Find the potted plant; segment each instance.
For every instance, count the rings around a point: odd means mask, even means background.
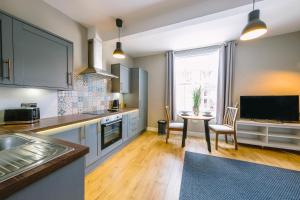
[[[201,87],[194,89],[193,94],[193,112],[195,115],[199,115],[199,110],[201,99]]]

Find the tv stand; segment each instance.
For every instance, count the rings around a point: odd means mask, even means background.
[[[281,121],[253,120],[244,120],[242,119],[237,121],[237,137],[239,143],[249,144],[254,145],[266,147],[271,147],[284,149],[300,151],[300,122],[286,123]]]

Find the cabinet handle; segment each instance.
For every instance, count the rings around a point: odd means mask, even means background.
[[[83,140],[87,139],[86,138],[85,133],[85,127],[81,127],[80,135],[80,139]]]
[[[7,64],[8,68],[8,72],[6,77],[4,74],[3,72],[3,78],[5,79],[9,79],[7,80],[11,81],[11,63],[10,59],[6,59],[5,61],[4,59],[4,64]]]
[[[97,124],[97,133],[100,134],[101,134],[101,125],[99,121]]]
[[[67,84],[70,85],[68,86],[73,85],[73,81],[72,72],[68,72],[70,73],[67,73]]]

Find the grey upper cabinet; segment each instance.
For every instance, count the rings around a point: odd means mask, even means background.
[[[13,82],[13,57],[12,28],[12,18],[4,14],[0,13],[0,57],[1,61],[0,66],[0,84],[12,84]]]
[[[111,66],[111,73],[119,77],[120,78],[116,78],[112,79],[112,92],[125,93],[129,93],[130,91],[130,85],[129,81],[130,77],[129,70],[128,68],[120,64],[114,64],[112,65]]]
[[[147,71],[144,70],[139,68],[130,68],[130,84],[131,92],[127,94],[124,95],[124,102],[126,103],[127,107],[135,107],[139,108],[139,117],[138,128],[138,132],[140,132],[146,129],[147,125],[148,115],[148,75]]]
[[[73,44],[59,37],[30,25],[18,20],[13,19],[13,38],[14,60],[14,85],[27,86],[40,87],[56,89],[72,89],[73,54]]]
[[[14,76],[16,85],[27,86],[44,87],[56,89],[71,89],[72,87],[73,54],[73,47],[72,43],[66,41],[49,33],[14,19],[13,22],[13,37],[14,59]]]

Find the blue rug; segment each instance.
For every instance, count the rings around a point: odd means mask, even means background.
[[[241,161],[217,157],[201,154],[189,152],[185,152],[185,156],[180,193],[180,200],[261,200],[300,200],[300,172],[273,167]]]

